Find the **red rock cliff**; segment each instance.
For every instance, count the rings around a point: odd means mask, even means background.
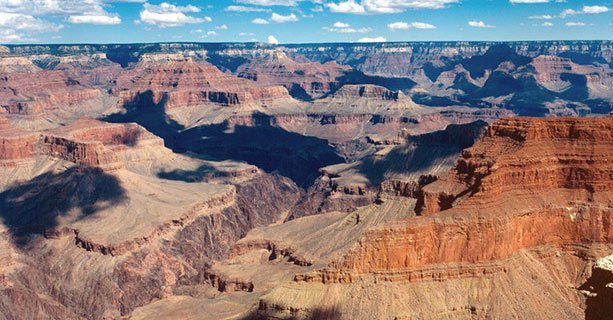
[[[609,161],[613,156],[613,117],[585,118],[540,119],[526,118],[504,119],[493,124],[485,137],[473,147],[465,150],[448,180],[464,185],[466,190],[450,190],[456,197],[450,209],[435,214],[394,222],[368,232],[354,249],[332,266],[352,274],[374,272],[397,272],[397,278],[405,279],[418,278],[414,271],[438,264],[484,262],[506,258],[523,249],[529,249],[544,245],[567,246],[582,244],[613,242],[613,164]],[[338,274],[328,276],[330,281],[348,281]]]
[[[289,98],[289,94],[285,88],[278,86],[262,86],[252,81],[225,74],[209,63],[196,61],[190,58],[159,62],[146,60],[141,62],[134,68],[122,74],[117,81],[117,85],[113,90],[123,104],[163,104],[167,108],[213,103],[228,105],[251,104],[265,100]]]

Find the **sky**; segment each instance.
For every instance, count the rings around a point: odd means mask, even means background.
[[[159,42],[257,42],[282,43],[356,42],[492,40],[497,41],[536,40],[613,40],[613,0],[598,1],[564,0],[164,0],[0,0],[0,43],[11,44],[36,43],[126,43]]]

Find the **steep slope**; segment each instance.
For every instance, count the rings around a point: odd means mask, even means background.
[[[342,258],[333,259],[328,268],[295,276],[295,282],[280,286],[261,299],[258,315],[279,317],[306,317],[317,306],[332,307],[339,318],[398,317],[437,319],[451,316],[459,318],[508,317],[575,318],[583,314],[583,297],[577,289],[589,278],[589,269],[596,259],[613,250],[611,191],[613,187],[613,169],[608,161],[613,151],[613,117],[587,119],[568,118],[558,119],[517,118],[501,120],[492,125],[485,138],[464,152],[449,177],[426,186],[423,192],[438,195],[432,203],[426,195],[426,207],[433,210],[425,216],[402,219],[382,224],[366,232]],[[432,309],[427,311],[415,303],[395,304],[399,297],[404,301],[429,299]],[[376,297],[379,307],[365,303],[366,297]],[[469,294],[452,298],[459,289]],[[515,301],[533,301],[520,305]],[[431,203],[438,204],[438,214]]]
[[[51,130],[29,133],[11,127],[6,121],[2,121],[2,165],[13,169],[17,160],[23,168],[17,177],[9,177],[16,169],[3,171],[0,198],[0,244],[3,264],[0,268],[0,311],[5,318],[40,317],[59,319],[92,319],[115,318],[127,315],[135,308],[193,286],[212,287],[206,275],[212,260],[226,258],[230,246],[253,227],[267,225],[279,220],[300,196],[300,189],[287,178],[264,173],[255,167],[238,163],[205,161],[185,155],[178,155],[165,148],[162,140],[136,124],[113,124],[85,118],[74,123]],[[197,179],[189,179],[181,174],[192,170]],[[31,303],[18,303],[25,298]]]
[[[339,87],[337,79],[343,75],[345,71],[350,69],[346,66],[342,66],[332,61],[322,64],[315,62],[297,62],[288,57],[283,51],[279,50],[258,59],[254,59],[249,62],[242,65],[236,70],[236,74],[240,77],[250,79],[264,84],[273,85],[284,85],[294,97],[303,100],[308,100],[321,97],[325,95]]]
[[[162,105],[169,108],[199,105],[210,103],[226,105],[254,105],[286,99],[290,99],[286,89],[279,86],[267,86],[259,85],[254,82],[225,74],[214,66],[206,62],[198,62],[192,57],[185,57],[180,54],[174,54],[168,55],[158,54],[156,55],[144,55],[135,67],[121,74],[113,91],[124,105],[137,105],[141,104],[154,105]]]

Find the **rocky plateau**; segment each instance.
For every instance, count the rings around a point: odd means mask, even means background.
[[[0,47],[0,319],[611,319],[613,312],[613,66],[611,41],[545,41],[541,42],[436,42],[267,45],[258,43],[184,43],[80,45],[16,45]]]

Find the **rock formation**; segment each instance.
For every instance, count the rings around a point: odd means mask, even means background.
[[[278,86],[261,86],[251,81],[225,74],[209,63],[196,61],[190,57],[185,58],[181,57],[159,55],[161,56],[146,56],[132,69],[122,74],[117,80],[117,84],[113,91],[120,98],[120,102],[125,105],[135,104],[139,105],[150,104],[157,105],[161,104],[169,108],[184,106],[194,106],[209,103],[214,103],[224,105],[248,105],[259,104],[274,100],[289,99],[288,90]]]
[[[338,79],[350,68],[338,64],[332,61],[323,64],[315,62],[298,62],[291,59],[282,51],[275,51],[260,59],[254,59],[250,63],[241,65],[236,72],[239,77],[250,79],[264,84],[273,85],[284,85],[294,97],[301,99],[308,99],[319,98],[329,93],[338,88],[341,84]]]
[[[357,289],[352,284],[369,287],[366,283],[372,279],[377,283],[412,283],[408,286],[421,287],[420,282],[436,281],[438,287],[449,287],[468,279],[492,278],[505,282],[507,276],[516,273],[508,269],[527,251],[536,258],[536,264],[550,264],[547,251],[555,250],[555,256],[580,255],[588,264],[563,258],[554,258],[556,264],[563,264],[549,271],[552,277],[568,277],[558,268],[577,268],[577,275],[582,274],[594,257],[611,248],[613,240],[611,194],[613,169],[607,160],[612,156],[613,117],[586,119],[567,118],[555,119],[516,118],[500,120],[492,125],[483,139],[463,153],[449,176],[424,187],[424,193],[437,192],[434,206],[425,200],[429,212],[424,216],[397,220],[381,224],[365,232],[349,251],[340,258],[331,259],[328,268],[297,275],[295,290],[308,292],[310,287],[322,285],[303,285],[299,283],[322,283],[343,292]],[[273,308],[301,310],[306,302],[294,305],[274,293],[264,297],[260,306],[261,314],[282,315],[284,311],[273,312]],[[489,311],[474,310],[475,315],[519,313],[526,315],[542,314],[543,309],[509,304]],[[568,308],[577,315],[581,307],[579,290],[557,289],[575,303]],[[340,298],[336,309],[346,318],[348,305]],[[571,274],[569,279],[577,289],[586,278],[573,279]],[[407,306],[395,310],[396,314],[411,314]],[[476,305],[495,303],[484,297]],[[460,189],[448,181],[465,186]],[[278,292],[289,292],[279,287]],[[371,289],[362,289],[365,295]],[[546,301],[543,305],[556,305]],[[354,297],[360,293],[352,291]]]
[[[42,70],[25,57],[2,57],[0,61],[0,67],[4,70],[3,75],[0,79],[0,103],[1,111],[12,114],[35,114],[64,105],[74,105],[100,96],[101,92],[94,88],[82,86],[79,82],[60,71],[54,70]]]
[[[33,157],[35,154],[38,137],[36,134],[12,126],[8,118],[0,117],[0,160],[18,160]]]
[[[471,42],[271,45],[258,43],[193,43],[0,46],[0,317],[66,319],[170,319],[196,317],[247,319],[434,319],[537,318],[554,319],[601,318],[610,313],[610,258],[612,250],[613,117],[594,117],[612,112],[612,41],[553,41],[545,42]],[[512,118],[516,115],[564,115],[589,117]]]

